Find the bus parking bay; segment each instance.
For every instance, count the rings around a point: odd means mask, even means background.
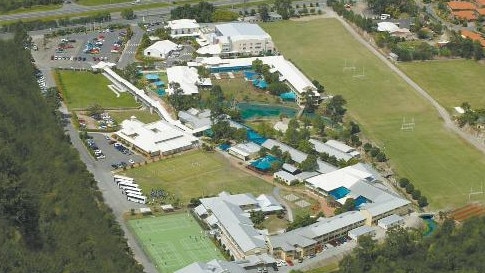
[[[103,155],[104,153],[107,158],[98,160],[96,164],[109,171],[113,170],[112,164],[117,164],[124,161],[127,165],[131,165],[129,164],[130,159],[135,163],[145,162],[145,158],[142,156],[133,152],[130,154],[125,154],[116,149],[113,144],[109,144],[109,140],[105,139],[107,134],[99,133],[89,133],[89,134],[97,145],[99,149],[103,151]]]

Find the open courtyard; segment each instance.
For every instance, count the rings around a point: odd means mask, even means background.
[[[206,262],[215,259],[225,259],[205,232],[191,215],[186,213],[179,213],[164,216],[130,220],[128,223],[130,228],[134,231],[139,243],[152,260],[161,273],[171,273],[194,262]]]
[[[161,189],[179,198],[181,202],[186,204],[190,199],[202,196],[215,195],[223,191],[227,191],[231,193],[252,193],[257,196],[262,193],[270,193],[273,186],[258,178],[231,165],[231,162],[222,155],[214,152],[191,151],[182,154],[178,154],[173,157],[139,167],[127,170],[122,174],[134,178],[141,187],[144,192],[149,193],[153,189]]]
[[[347,100],[348,116],[358,122],[366,135],[388,155],[392,166],[401,177],[408,177],[416,187],[428,198],[432,209],[446,208],[461,205],[468,201],[468,195],[471,188],[478,190],[483,182],[483,171],[485,167],[485,156],[459,137],[446,129],[434,108],[368,50],[355,40],[336,19],[323,19],[305,22],[295,22],[287,21],[263,24],[263,28],[269,32],[281,52],[290,59],[310,77],[322,83],[330,94],[341,94]],[[407,123],[414,118],[415,124],[414,131],[401,131],[404,117]]]

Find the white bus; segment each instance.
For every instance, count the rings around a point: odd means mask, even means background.
[[[142,195],[141,189],[137,189],[125,188],[127,189],[123,189],[122,192],[124,194],[137,194]]]
[[[121,183],[120,183],[118,184],[119,188],[120,188],[124,190],[125,189],[139,189],[139,188],[138,184]]]
[[[115,175],[113,176],[115,180],[119,179],[121,180],[125,180],[134,181],[134,179],[132,178],[120,175]]]
[[[141,204],[145,204],[146,202],[146,198],[147,200],[146,196],[140,195],[127,194],[127,200],[133,202],[139,203]]]
[[[133,184],[137,184],[133,181],[127,180],[118,179],[114,181],[119,185],[120,183]]]

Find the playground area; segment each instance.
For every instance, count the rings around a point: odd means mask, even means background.
[[[135,234],[140,245],[152,260],[160,273],[170,273],[197,261],[205,262],[216,258],[224,260],[224,258],[205,232],[191,215],[187,213],[179,213],[165,216],[131,220],[128,222],[129,226]]]

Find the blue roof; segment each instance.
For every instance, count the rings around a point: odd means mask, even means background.
[[[257,133],[251,129],[249,130],[247,130],[247,140],[251,141],[259,145],[260,145],[266,141],[267,139]]]
[[[332,190],[329,193],[329,195],[333,196],[336,200],[340,199],[346,196],[350,191],[350,190],[342,186]]]
[[[252,163],[250,165],[262,171],[266,171],[270,169],[273,162],[274,163],[275,161],[279,161],[278,159],[270,155],[267,155],[267,156],[260,158]]]
[[[229,144],[223,143],[224,144],[220,144],[219,147],[222,151],[227,151],[231,146]]]
[[[284,100],[296,100],[296,94],[293,92],[286,92],[288,93],[284,93],[280,94],[280,98]]]
[[[355,200],[355,208],[357,209],[363,204],[367,203],[368,200],[364,197],[362,196],[358,196]]]
[[[162,86],[166,84],[162,81],[157,81],[153,83],[158,86]]]
[[[155,74],[146,74],[145,77],[147,80],[158,80],[160,78],[159,75]]]

